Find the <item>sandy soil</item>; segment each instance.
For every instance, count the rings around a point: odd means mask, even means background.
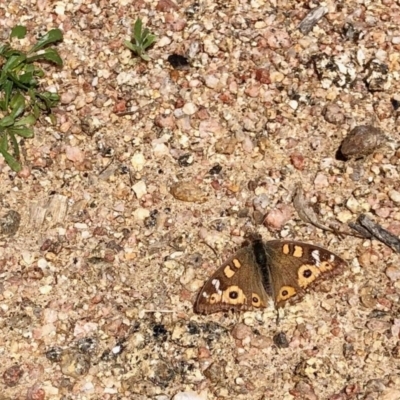
[[[0,3],[0,41],[5,42],[13,25],[27,25],[28,38],[12,43],[26,49],[40,35],[57,26],[64,31],[64,41],[57,46],[65,64],[61,70],[47,64],[43,87],[57,90],[63,99],[55,111],[58,125],[38,124],[34,139],[24,141],[24,170],[15,175],[1,158],[0,313],[0,399],[135,399],[176,400],[217,399],[400,400],[400,278],[399,255],[378,241],[339,236],[304,222],[293,207],[293,192],[299,181],[321,224],[348,230],[347,223],[364,213],[396,235],[400,235],[400,163],[398,109],[400,98],[400,2],[391,0],[310,1],[252,0],[213,1],[163,0],[112,0],[86,1],[12,0]],[[273,306],[262,311],[194,315],[193,302],[205,279],[242,244],[248,230],[258,231],[265,239],[282,238],[320,244],[347,260],[349,267],[339,276],[325,281],[296,304],[286,306],[278,323]],[[140,60],[122,45],[131,33],[131,25],[139,17],[158,38],[147,63]],[[358,124],[379,127],[384,136],[365,150],[361,141],[348,161],[336,155],[343,139]],[[175,53],[189,58],[189,67],[174,70],[167,58]],[[298,25],[315,7],[320,7],[314,26]]]

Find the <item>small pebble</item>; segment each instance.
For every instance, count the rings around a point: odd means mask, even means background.
[[[396,203],[400,203],[400,192],[396,190],[390,190],[388,194],[390,199]]]
[[[329,182],[327,176],[319,172],[314,180],[315,189],[319,190],[322,189],[329,187]]]
[[[195,114],[197,111],[198,110],[195,104],[193,103],[186,103],[183,107],[183,111],[185,114],[190,116],[191,115]]]
[[[275,345],[279,348],[285,348],[289,347],[289,343],[286,334],[283,332],[279,332],[273,336],[273,341]]]
[[[149,210],[145,208],[139,207],[133,213],[134,218],[137,220],[143,221],[150,216],[150,210]]]
[[[231,154],[235,151],[236,143],[237,143],[236,139],[232,138],[226,138],[219,140],[215,145],[215,149],[217,153],[222,154],[227,154],[227,155]]]
[[[62,352],[60,365],[62,373],[67,376],[74,378],[80,378],[88,373],[90,366],[90,359],[89,355],[75,352],[71,350],[63,353]]]
[[[355,158],[355,159],[364,157],[374,152],[382,143],[383,139],[383,135],[381,130],[370,125],[360,125],[352,129],[344,139],[340,147],[340,152],[346,159]]]
[[[179,7],[171,0],[159,0],[156,7],[156,10],[161,12],[165,12],[177,10]]]
[[[337,214],[337,218],[340,222],[345,223],[346,223],[352,219],[353,217],[352,213],[351,212],[347,210],[343,210]]]
[[[291,162],[292,164],[296,169],[301,171],[304,170],[305,166],[305,160],[304,156],[300,153],[299,152],[295,152],[290,155]]]
[[[392,281],[396,281],[400,280],[400,268],[395,266],[390,266],[386,268],[385,273],[388,278]]]
[[[139,181],[132,186],[132,188],[137,198],[140,199],[146,194],[147,194],[147,190],[146,185],[144,181]]]
[[[360,210],[360,205],[358,201],[352,196],[347,200],[346,205],[346,207],[353,213],[358,213]]]
[[[207,193],[204,192],[199,186],[200,185],[193,183],[195,182],[189,181],[185,182],[181,181],[176,183],[171,186],[170,191],[174,198],[183,201],[188,202],[203,203],[207,201],[208,197]]]
[[[10,210],[4,215],[0,218],[0,235],[12,236],[16,234],[19,229],[20,225],[21,217],[20,213],[14,210]]]
[[[174,400],[207,400],[207,394],[206,392],[196,393],[198,392],[189,391],[187,392],[179,392],[171,399]]]
[[[338,105],[334,103],[330,103],[325,107],[323,111],[323,115],[326,121],[333,124],[338,125],[340,125],[344,123],[345,117],[341,109]]]
[[[252,329],[248,326],[244,324],[240,323],[233,328],[233,329],[231,333],[233,338],[240,340],[242,340],[248,337],[251,337],[252,335]]]
[[[264,220],[264,225],[273,231],[282,229],[283,226],[290,220],[291,216],[291,212],[289,208],[285,206],[283,206],[270,211],[269,211]]]
[[[82,163],[85,159],[85,155],[83,151],[77,147],[73,146],[67,146],[65,150],[66,155],[67,159],[73,162],[78,163]]]
[[[3,381],[5,385],[9,387],[13,387],[17,385],[19,381],[22,377],[24,373],[23,369],[18,365],[14,365],[5,370],[3,374]]]

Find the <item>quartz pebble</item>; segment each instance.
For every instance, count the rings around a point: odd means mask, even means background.
[[[146,185],[144,181],[139,181],[132,186],[132,188],[137,198],[140,199],[147,193],[147,190]]]

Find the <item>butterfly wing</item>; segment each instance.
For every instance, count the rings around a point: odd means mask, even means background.
[[[315,281],[329,274],[337,274],[347,265],[346,261],[324,248],[306,243],[294,241],[287,241],[276,240],[266,242],[264,245],[267,256],[267,261],[270,272],[272,289],[271,294],[277,307],[283,306],[286,301],[297,295],[302,295],[307,288]]]
[[[241,249],[218,269],[208,280],[198,294],[194,307],[194,312],[202,314],[208,314],[220,311],[232,310],[236,310],[240,311],[252,308],[262,308],[267,306],[268,296],[263,286],[261,273],[256,262],[252,246],[248,246]]]

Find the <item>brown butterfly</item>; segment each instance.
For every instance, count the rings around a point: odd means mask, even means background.
[[[309,285],[322,276],[328,273],[338,273],[347,265],[346,261],[324,248],[310,244],[289,240],[285,241],[277,240],[265,242],[258,238],[250,245],[241,249],[212,275],[198,294],[194,307],[195,313],[209,314],[215,312],[227,310],[247,310],[253,308],[263,308],[267,306],[268,299],[272,298],[277,308],[284,305],[286,301],[296,296],[301,296]]]

